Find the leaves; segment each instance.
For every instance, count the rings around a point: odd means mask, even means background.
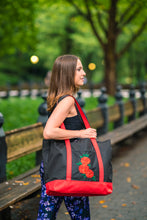
[[[100,200],[99,203],[102,204],[106,202],[105,200]]]
[[[134,184],[130,185],[133,187],[131,188],[138,189],[136,190],[140,189],[140,187]]]
[[[124,203],[123,202],[122,207],[126,207],[127,205],[128,204]]]
[[[28,0],[24,1],[19,0],[15,1],[6,0],[1,2],[0,13],[0,31],[1,35],[0,40],[0,49],[1,47],[0,55],[2,56],[6,54],[13,54],[16,52],[18,47],[20,52],[21,51],[25,52],[30,48],[34,49],[35,37],[36,33],[35,29],[34,20],[35,7],[36,3],[32,1]]]
[[[102,208],[108,208],[108,205],[102,205]]]
[[[123,165],[126,167],[130,167],[130,163],[127,163],[127,162]]]
[[[131,181],[131,177],[127,177],[127,179],[126,179],[129,184]]]

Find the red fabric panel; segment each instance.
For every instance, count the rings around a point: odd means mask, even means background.
[[[99,182],[81,181],[72,180],[66,181],[68,180],[56,180],[46,183],[46,192],[48,195],[61,196],[90,196],[107,195],[111,193],[112,193],[112,183],[110,182]]]

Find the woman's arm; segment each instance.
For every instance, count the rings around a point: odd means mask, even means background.
[[[75,103],[73,98],[70,96],[68,96],[58,103],[58,104],[52,113],[48,120],[44,129],[43,135],[45,139],[52,139],[61,140],[75,138],[96,138],[96,130],[91,128],[82,130],[66,130],[59,128],[62,123],[65,119],[67,117],[71,117],[77,114],[75,107]]]

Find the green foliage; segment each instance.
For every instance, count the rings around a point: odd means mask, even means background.
[[[98,106],[99,102],[98,103],[98,98],[93,96],[90,97],[86,98],[85,99],[85,104],[84,108],[86,111],[94,109]],[[110,106],[114,104],[115,102],[115,98],[111,96],[108,96],[108,100],[107,104]]]
[[[78,55],[81,59],[89,81],[92,81],[96,83],[104,81],[104,51],[97,38],[88,19],[86,5],[84,0],[79,1],[75,0],[70,1],[56,0],[46,1],[48,0],[29,1],[31,0],[22,1],[2,0],[0,10],[0,68],[0,86],[7,82],[3,74],[8,74],[9,81],[15,83],[21,80],[39,80],[44,77],[47,70],[51,69],[55,58],[61,54],[70,53]],[[116,49],[115,54],[119,53],[119,52],[134,35],[138,30],[146,19],[146,1],[132,0],[122,0],[117,2],[116,24],[118,31],[117,40],[114,49]],[[117,60],[117,81],[120,83],[124,83],[131,82],[136,83],[140,81],[146,80],[146,75],[147,71],[146,66],[146,49],[147,45],[146,36],[146,25],[143,29],[144,33],[138,35],[140,36],[137,40],[127,51],[122,58]],[[111,0],[96,0],[94,1],[87,1],[90,9],[92,19],[97,32],[106,45],[108,41],[109,8],[110,10]],[[39,63],[33,66],[30,62],[30,56],[34,54],[39,56]],[[93,61],[96,65],[96,69],[93,71],[88,70],[88,64]],[[130,10],[126,10],[130,7]]]
[[[86,111],[96,108],[98,104],[97,98],[95,97],[88,97],[90,98],[85,98],[85,104],[84,108]]]
[[[78,16],[77,12],[73,8],[71,5],[66,5],[56,4],[56,0],[53,5],[52,1],[42,4],[38,10],[38,17],[36,21],[36,24],[39,30],[38,37],[38,44],[36,49],[36,53],[41,57],[42,57],[44,61],[44,65],[50,69],[51,69],[54,61],[56,57],[62,54],[66,54],[68,53],[75,54],[80,57],[83,63],[88,78],[91,78],[97,71],[102,69],[101,61],[102,57],[102,53],[93,34],[91,33],[89,24],[84,22],[82,18]],[[97,67],[96,71],[90,72],[87,65],[91,62],[95,62]]]
[[[44,101],[40,98],[33,99],[29,98],[10,98],[7,100],[0,100],[0,112],[3,114],[4,118],[4,125],[3,127],[5,131],[6,131],[18,128],[32,124],[36,123],[39,115],[37,110],[38,110],[39,105]],[[8,163],[7,166],[7,178],[10,179],[22,173],[23,173],[32,168],[35,167],[35,153],[32,153],[32,154],[25,156],[14,161]]]
[[[11,162],[7,163],[6,169],[7,173],[7,179],[12,179],[12,178],[21,174],[35,167],[35,153],[33,153],[28,155]]]
[[[15,84],[19,81],[19,77],[15,76],[12,77],[12,75],[3,73],[0,73],[0,85],[3,86],[7,85],[8,82],[11,82],[11,84]]]
[[[26,1],[16,0],[18,1],[5,0],[1,0],[0,15],[0,48],[1,48],[0,52],[0,56],[2,56],[6,54],[14,54],[19,52],[19,51],[23,52],[27,52],[29,50],[34,48],[34,44],[36,35],[36,30],[34,25],[35,15],[35,9],[36,1],[24,0]]]
[[[18,128],[32,124],[36,123],[39,116],[39,115],[38,111],[37,111],[40,104],[44,101],[40,98],[33,99],[29,98],[10,98],[6,100],[0,100],[0,112],[3,114],[4,118],[4,125],[3,127],[5,131],[7,131],[13,129]]]

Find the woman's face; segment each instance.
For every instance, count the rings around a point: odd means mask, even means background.
[[[77,63],[75,75],[75,86],[78,87],[82,86],[84,83],[84,78],[86,75],[86,73],[84,72],[82,64],[80,60],[78,58]]]

